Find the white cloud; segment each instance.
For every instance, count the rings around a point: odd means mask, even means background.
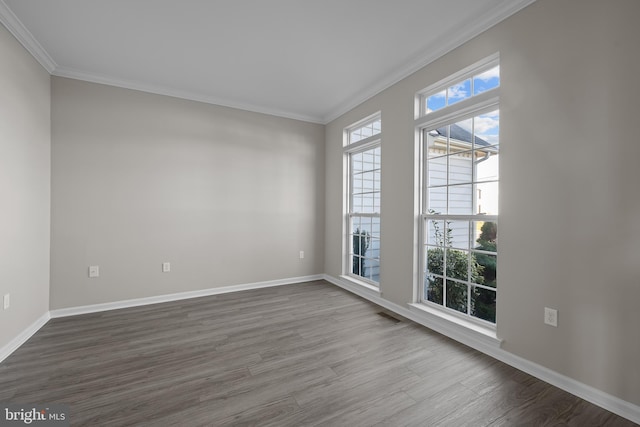
[[[448,90],[448,93],[449,99],[463,99],[468,97],[469,93],[464,84],[468,82],[465,82],[451,86]]]
[[[499,126],[499,111],[495,111],[490,113],[481,115],[474,118],[475,133],[480,134],[486,134],[484,133],[494,134],[498,132]]]
[[[467,131],[470,132],[472,131],[472,119],[468,119],[458,122],[455,123],[455,124]]]
[[[478,75],[474,77],[485,82],[493,78],[501,76],[500,75],[500,67],[499,65]]]
[[[430,96],[429,98],[444,98],[445,96],[446,91],[444,90],[442,91]]]

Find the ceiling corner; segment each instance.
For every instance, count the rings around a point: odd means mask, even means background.
[[[329,123],[386,89],[436,60],[465,43],[536,1],[537,0],[507,0],[499,7],[489,11],[476,19],[476,23],[465,26],[466,30],[458,33],[456,37],[438,40],[426,49],[422,53],[379,81],[376,85],[360,93],[355,97],[342,103],[331,110],[323,119],[324,125]]]
[[[22,23],[5,3],[3,0],[0,0],[0,21],[5,27],[41,65],[50,74],[56,69],[57,65],[51,57],[30,32]]]

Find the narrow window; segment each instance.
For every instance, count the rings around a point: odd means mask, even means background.
[[[347,226],[346,259],[345,274],[370,285],[379,286],[380,276],[380,225],[381,179],[381,122],[380,115],[378,114],[345,129],[346,144],[344,149],[347,166],[347,211],[346,218]]]

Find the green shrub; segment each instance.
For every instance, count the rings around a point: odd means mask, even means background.
[[[366,270],[365,261],[365,255],[370,245],[371,235],[367,230],[361,230],[358,227],[353,234],[353,266],[352,270],[354,274],[366,277],[365,268]]]
[[[496,288],[496,257],[486,254],[469,253],[452,248],[450,221],[446,223],[446,232],[440,229],[439,223],[435,219],[432,223],[434,229],[435,243],[440,247],[428,249],[427,254],[427,264],[428,276],[426,280],[426,295],[427,300],[488,321],[495,323],[496,294],[492,291],[471,286],[471,307],[468,307],[468,298],[469,286],[448,279],[457,279]],[[497,252],[497,224],[493,222],[485,222],[481,228],[481,234],[477,240],[478,245],[476,249],[493,252]],[[444,286],[446,282],[446,301],[444,301]],[[446,253],[446,273],[445,270],[445,251]],[[445,279],[436,276],[444,276]]]

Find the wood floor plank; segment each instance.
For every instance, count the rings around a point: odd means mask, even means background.
[[[323,281],[238,292],[51,320],[0,365],[0,401],[15,403],[65,403],[71,406],[71,424],[81,426],[346,426],[461,426],[564,425],[587,426],[630,426],[634,424],[474,350],[398,316]]]

